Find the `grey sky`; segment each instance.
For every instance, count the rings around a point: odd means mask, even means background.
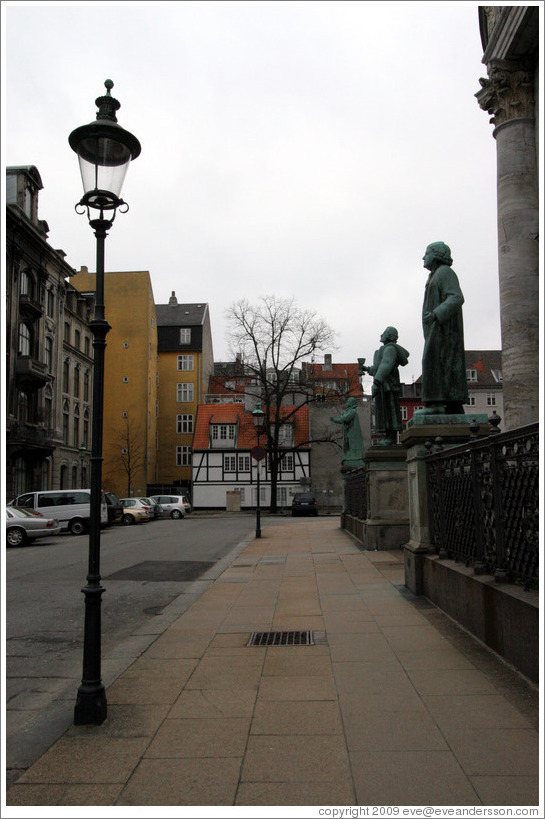
[[[39,216],[50,224],[50,244],[65,251],[70,266],[95,268],[95,240],[86,219],[73,210],[82,193],[76,157],[67,142],[69,132],[96,117],[95,98],[103,93],[105,78],[114,80],[113,94],[121,103],[118,121],[141,140],[142,153],[129,170],[123,192],[131,211],[118,216],[106,244],[107,270],[150,270],[156,303],[165,303],[174,289],[180,301],[210,303],[216,361],[226,358],[224,311],[233,301],[273,293],[316,311],[338,332],[337,362],[372,356],[384,327],[394,324],[411,356],[402,376],[407,382],[420,375],[422,347],[421,306],[426,275],[421,259],[427,244],[440,239],[450,245],[466,301],[464,312],[466,349],[500,347],[496,214],[495,146],[487,114],[481,111],[474,96],[486,71],[482,64],[477,3],[305,2],[154,3],[3,3],[4,111],[3,164],[35,164],[43,179]]]

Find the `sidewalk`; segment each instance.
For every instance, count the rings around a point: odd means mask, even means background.
[[[382,806],[537,806],[539,800],[538,719],[536,690],[427,602],[411,596],[403,586],[402,552],[361,552],[334,517],[291,521],[264,528],[262,539],[251,541],[209,589],[107,689],[108,718],[102,726],[72,726],[7,792],[7,806],[27,805],[204,806]],[[252,631],[311,630],[316,638],[315,646],[246,646]]]

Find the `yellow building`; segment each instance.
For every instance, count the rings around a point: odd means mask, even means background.
[[[176,487],[187,490],[191,496],[191,475],[193,432],[198,404],[203,402],[208,386],[209,377],[213,372],[213,350],[209,310],[207,303],[178,304],[174,290],[168,304],[156,305],[158,345],[159,446],[157,456],[158,487]]]
[[[105,318],[112,327],[106,338],[105,364],[102,487],[120,497],[147,495],[147,485],[157,483],[158,434],[157,429],[158,404],[157,387],[157,323],[151,279],[148,271],[106,272],[105,277]],[[81,293],[95,292],[95,275],[83,267],[70,281]]]

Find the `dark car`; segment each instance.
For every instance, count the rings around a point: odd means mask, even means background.
[[[123,505],[114,493],[108,492],[104,492],[107,506],[108,516],[108,522],[109,524],[121,521],[123,514]]]
[[[292,505],[292,516],[299,515],[308,515],[317,516],[318,514],[317,502],[314,494],[307,492],[305,493],[297,493],[293,496]]]

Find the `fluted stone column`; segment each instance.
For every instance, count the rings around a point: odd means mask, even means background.
[[[539,282],[538,278],[539,250],[538,246],[539,208],[535,122],[534,73],[500,60],[488,63],[489,79],[480,80],[482,88],[476,95],[481,107],[492,114],[497,150],[498,244],[503,383],[505,416],[503,428],[510,429],[537,421],[539,416]]]

